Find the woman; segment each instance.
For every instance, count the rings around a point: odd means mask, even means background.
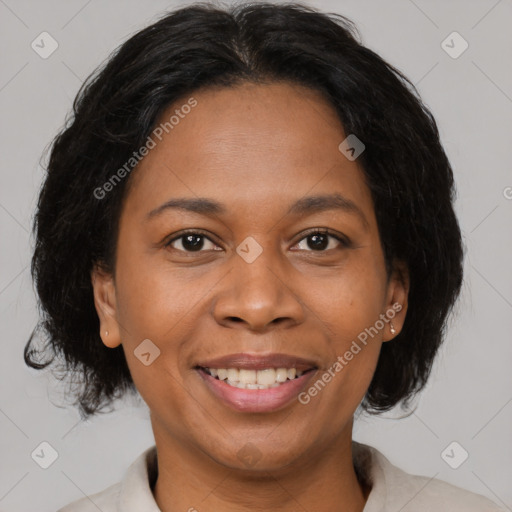
[[[296,5],[255,4],[225,10],[203,5],[179,9],[132,37],[82,89],[74,105],[74,118],[54,142],[36,217],[36,245],[32,269],[42,307],[50,357],[62,358],[65,370],[81,372],[83,385],[75,400],[84,418],[99,411],[127,391],[138,392],[149,406],[155,445],[135,460],[121,483],[60,509],[65,512],[88,511],[262,510],[355,511],[500,510],[488,499],[442,482],[403,473],[374,448],[352,441],[353,416],[358,406],[374,414],[408,403],[425,385],[442,338],[446,319],[458,295],[462,280],[462,247],[459,227],[453,209],[453,176],[433,118],[406,77],[356,40],[356,31],[349,20]],[[35,368],[45,366],[30,344],[25,349],[26,362]]]

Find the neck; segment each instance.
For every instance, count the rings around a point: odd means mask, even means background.
[[[277,470],[234,469],[214,461],[203,452],[172,439],[162,438],[155,434],[158,457],[158,477],[153,491],[156,502],[162,512],[210,510],[221,510],[225,512],[239,512],[276,509],[285,512],[300,510],[314,510],[318,512],[363,512],[370,489],[358,481],[352,461],[352,423],[346,430],[320,452],[303,454],[299,459]]]

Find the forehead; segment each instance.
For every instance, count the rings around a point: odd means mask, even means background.
[[[261,85],[251,83],[228,88],[213,88],[201,90],[176,102],[164,112],[158,121],[157,126],[167,126],[158,137],[152,136],[156,144],[138,166],[132,177],[133,182],[127,199],[133,208],[146,211],[174,197],[212,197],[231,205],[239,212],[243,209],[263,208],[280,203],[290,203],[301,196],[341,191],[363,209],[372,210],[372,203],[362,170],[356,161],[349,161],[337,147],[347,137],[334,109],[319,93],[298,85],[283,83]],[[195,104],[194,108],[181,108],[190,103],[191,96]]]

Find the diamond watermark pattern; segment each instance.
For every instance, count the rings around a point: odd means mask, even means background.
[[[48,32],[44,31],[34,39],[31,44],[32,49],[43,59],[49,58],[57,49],[59,44]]]
[[[357,159],[365,150],[365,146],[363,142],[354,134],[349,134],[346,139],[342,141],[338,147],[339,150],[348,160],[353,161]]]
[[[441,46],[444,51],[453,59],[457,59],[466,51],[469,46],[468,42],[457,32],[455,31],[450,34],[442,41]]]
[[[457,442],[453,441],[441,452],[441,457],[452,469],[456,469],[460,467],[469,457],[469,453]]]
[[[247,467],[252,467],[260,460],[262,455],[260,451],[254,444],[249,442],[244,445],[237,453],[238,459],[242,461]]]
[[[35,448],[31,454],[31,458],[43,469],[47,469],[57,460],[59,456],[57,451],[53,447],[49,442],[43,441]]]
[[[161,352],[159,348],[149,339],[145,339],[138,345],[134,351],[134,355],[146,366],[150,365],[160,356]]]
[[[263,249],[259,243],[252,237],[247,237],[237,246],[236,251],[247,263],[251,263],[255,261],[263,251]]]

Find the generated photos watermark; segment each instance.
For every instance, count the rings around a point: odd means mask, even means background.
[[[357,341],[353,340],[351,346],[342,356],[338,356],[335,362],[323,373],[321,377],[316,380],[306,391],[299,393],[298,400],[301,404],[306,405],[338,374],[342,371],[355,356],[361,352],[362,348],[368,344],[369,337],[373,339],[402,309],[402,305],[398,303],[394,303],[385,313],[380,315],[378,320],[371,327],[365,328],[357,337]]]
[[[167,121],[160,123],[152,132],[148,137],[145,142],[138,150],[133,152],[131,157],[100,187],[97,187],[94,191],[94,195],[96,199],[101,200],[119,184],[151,150],[155,148],[162,139],[165,133],[167,134],[177,126],[181,120],[185,118],[198,103],[193,96],[179,108],[174,110],[174,112]]]

